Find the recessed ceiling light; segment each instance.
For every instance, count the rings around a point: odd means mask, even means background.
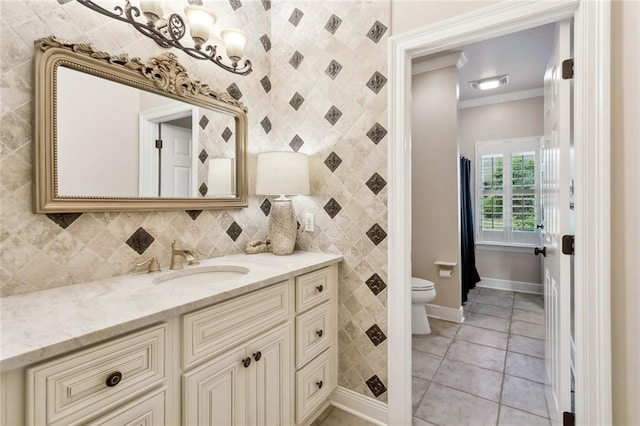
[[[487,90],[494,89],[508,83],[509,81],[509,75],[508,74],[504,75],[498,76],[477,80],[471,81],[470,80],[469,85],[472,89],[481,90]]]

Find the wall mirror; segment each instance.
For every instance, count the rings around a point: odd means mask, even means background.
[[[247,111],[243,104],[225,93],[217,93],[201,82],[191,79],[174,54],[165,53],[152,58],[146,64],[125,54],[116,56],[94,50],[90,44],[75,44],[48,37],[35,42],[34,66],[35,72],[35,168],[35,209],[37,213],[142,210],[188,210],[247,207],[247,175],[246,166],[247,128]]]

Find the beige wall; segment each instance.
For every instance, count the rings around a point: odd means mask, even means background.
[[[459,265],[460,261],[458,174],[457,111],[457,70],[454,65],[444,68],[416,75],[412,79],[412,267],[412,276],[428,279],[435,283],[437,296],[431,303],[456,309],[461,305]],[[438,260],[458,263],[451,278],[439,278],[438,269],[433,263]]]
[[[423,26],[435,23],[453,16],[461,15],[486,6],[497,3],[496,1],[472,0],[458,0],[454,1],[450,0],[431,1],[419,0],[391,0],[391,35],[394,35],[409,31]]]
[[[640,187],[637,164],[640,160],[640,132],[638,121],[640,114],[638,76],[640,72],[640,54],[637,41],[640,37],[640,3],[633,1],[616,1],[612,4],[612,33],[612,116],[612,182],[612,243],[612,341],[614,425],[640,425],[640,366],[637,361],[640,357],[640,341],[639,337],[640,312],[636,305],[640,299],[640,248],[638,212],[640,208]],[[392,0],[392,35],[457,15],[461,6],[454,2],[408,2]],[[405,25],[398,22],[407,16]]]
[[[472,188],[475,188],[475,146],[477,141],[485,141],[532,136],[540,136],[544,134],[543,119],[543,96],[529,99],[460,109],[458,115],[458,126],[460,149],[460,153],[472,161]],[[489,247],[476,248],[476,259],[478,271],[482,278],[488,278],[535,283],[541,283],[541,260],[532,254],[532,250],[525,252],[507,252]],[[474,212],[476,211],[474,197]]]
[[[640,75],[640,49],[638,43],[640,39],[640,3],[633,1],[614,1],[612,9],[612,108],[611,112],[612,144],[612,180],[612,268],[612,325],[613,423],[617,425],[640,425],[640,331],[640,310],[637,305],[640,298],[640,190],[639,164],[640,160],[640,101],[640,85],[637,80]]]

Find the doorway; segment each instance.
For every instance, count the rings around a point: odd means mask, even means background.
[[[169,104],[144,110],[140,113],[139,122],[139,150],[140,154],[139,181],[139,191],[141,196],[152,197],[196,197],[198,174],[198,164],[197,149],[199,141],[199,108],[183,103],[174,102]]]
[[[609,218],[609,88],[609,5],[593,2],[566,1],[568,2],[500,4],[390,39],[390,124],[391,142],[389,148],[389,278],[391,283],[408,283],[411,275],[411,146],[409,106],[411,79],[410,72],[411,58],[442,52],[473,42],[573,17],[576,23],[575,52],[576,68],[586,70],[575,79],[575,108],[576,173],[582,184],[575,192],[576,202],[581,206],[576,215],[576,231],[583,238],[576,242],[575,276],[578,284],[576,294],[576,357],[577,393],[576,406],[579,422],[605,424],[611,422],[610,363],[609,244],[608,240]],[[411,411],[410,314],[410,288],[405,285],[389,285],[389,302],[390,346],[400,349],[389,354],[389,424],[409,424]]]
[[[545,322],[541,268],[542,255],[538,255],[543,218],[540,209],[542,195],[541,150],[546,121],[545,106],[545,74],[553,50],[556,28],[570,28],[570,22],[549,24],[466,45],[449,53],[413,59],[412,74],[412,276],[435,282],[437,298],[427,306],[433,332],[427,336],[412,335],[412,392],[414,417],[436,424],[480,423],[485,424],[538,423],[559,410],[547,410],[545,400]],[[442,277],[433,266],[439,256],[458,264],[451,276]],[[564,410],[570,411],[570,386],[561,382],[556,393]],[[469,232],[476,240],[469,242],[468,253],[463,250],[465,211]],[[491,82],[493,75],[504,82],[480,89],[476,81]],[[569,362],[554,376],[569,378]],[[464,265],[481,274],[465,278]],[[553,81],[568,92],[570,81]],[[566,117],[560,128],[570,130],[570,119]],[[458,156],[465,157],[457,171]],[[464,321],[460,316],[460,304],[464,307]],[[463,163],[469,171],[463,180]],[[468,198],[462,198],[465,182]],[[558,218],[559,214],[548,214],[547,218]],[[569,166],[569,157],[563,153],[564,160]],[[553,313],[550,318],[562,317]]]

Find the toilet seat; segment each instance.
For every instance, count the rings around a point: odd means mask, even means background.
[[[414,277],[412,277],[412,291],[429,291],[434,289],[434,283],[425,279],[418,278]]]

